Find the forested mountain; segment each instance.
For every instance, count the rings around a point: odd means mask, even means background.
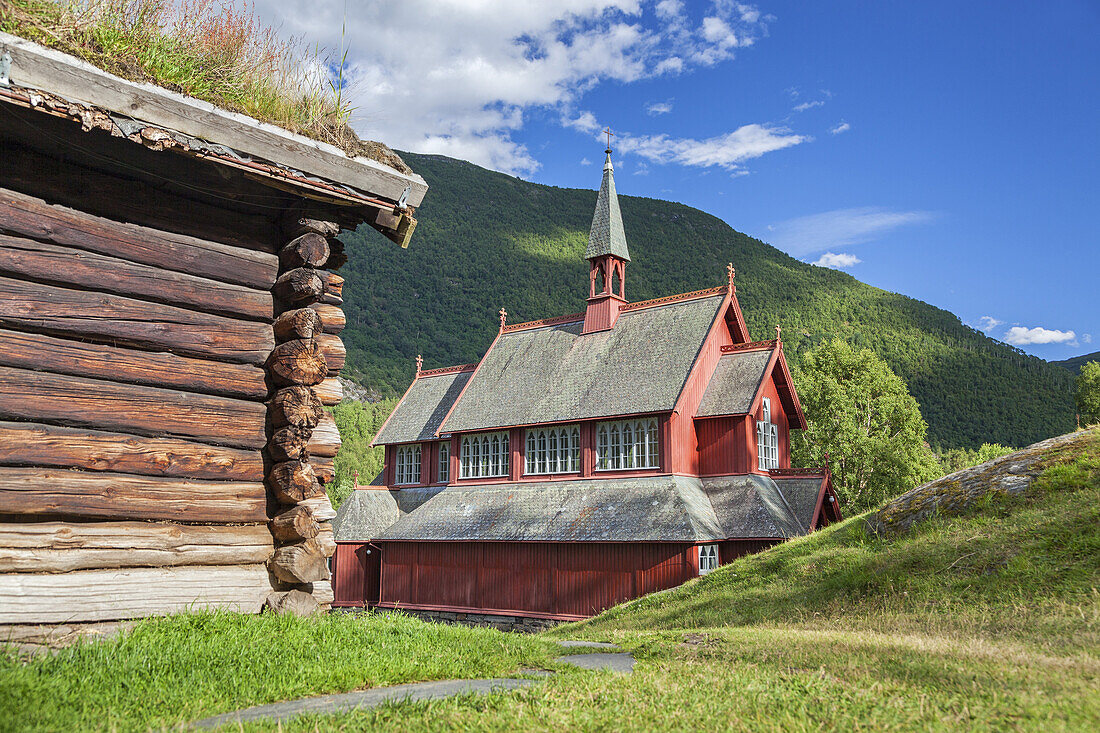
[[[1063,360],[1057,361],[1049,363],[1062,367],[1071,371],[1075,375],[1080,373],[1084,364],[1093,361],[1100,362],[1100,351]]]
[[[781,324],[789,358],[834,334],[875,349],[906,382],[930,427],[929,440],[939,447],[976,447],[985,442],[1020,446],[1073,429],[1072,373],[982,335],[950,313],[916,300],[867,285],[844,273],[805,264],[703,212],[681,204],[643,198],[619,196],[632,259],[627,271],[627,297],[635,301],[725,284],[727,261],[736,264],[738,293],[753,338],[773,338],[775,323]],[[417,353],[423,354],[426,368],[473,362],[486,350],[498,328],[498,310],[504,306],[512,323],[584,310],[588,267],[583,257],[597,191],[559,188],[530,183],[455,159],[402,153],[410,164],[432,187],[417,215],[419,225],[409,250],[402,250],[367,228],[344,236],[351,260],[342,270],[348,327],[342,335],[349,351],[346,375],[387,395],[400,394],[413,378]]]

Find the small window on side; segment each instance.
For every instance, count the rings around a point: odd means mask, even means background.
[[[699,574],[704,575],[718,568],[719,562],[719,558],[718,545],[712,544],[710,545],[703,545],[699,547]]]

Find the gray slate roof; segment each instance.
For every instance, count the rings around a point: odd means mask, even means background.
[[[608,150],[603,172],[603,177],[591,226],[589,241],[585,255],[586,259],[612,254],[628,261],[630,260],[613,174],[613,166],[611,162],[610,150]]]
[[[669,475],[635,478],[473,485],[385,491],[357,491],[342,504],[334,523],[337,541],[364,541],[371,540],[607,542],[621,541],[710,542],[733,538],[788,538],[806,533],[770,478],[756,475],[705,479]]]
[[[581,336],[582,321],[502,334],[484,358],[469,385],[442,429],[447,433],[529,424],[563,422],[607,416],[671,411],[722,304],[722,294],[623,312],[612,329]]]
[[[708,417],[724,415],[736,415],[748,413],[761,383],[766,376],[765,371],[774,349],[759,350],[735,352],[723,355],[719,360],[714,373],[707,387],[697,413],[698,417]]]
[[[443,419],[451,408],[469,379],[471,372],[462,372],[417,378],[413,383],[383,428],[374,439],[374,445],[432,440]]]
[[[372,489],[356,490],[341,504],[333,521],[334,537],[336,541],[365,542],[376,538],[407,513],[414,510],[440,491],[440,486],[397,490]]]
[[[780,489],[794,513],[804,527],[810,528],[813,520],[813,515],[823,484],[823,477],[780,477],[773,479]]]

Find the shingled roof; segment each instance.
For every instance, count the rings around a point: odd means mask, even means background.
[[[529,541],[609,542],[618,541],[709,542],[735,538],[754,539],[787,538],[806,533],[774,481],[762,475],[707,479],[666,476],[417,488],[392,491],[358,490],[343,503],[334,523],[337,541],[404,540],[439,541]]]
[[[613,329],[581,336],[583,320],[503,333],[487,353],[441,430],[447,433],[625,415],[672,411],[725,296],[717,294],[624,311]]]
[[[629,261],[629,253],[613,176],[613,166],[609,148],[603,170],[603,177],[590,231],[590,235],[585,257],[589,259],[610,254]]]
[[[432,440],[446,415],[469,380],[472,371],[464,370],[434,375],[417,377],[375,438],[372,444],[377,445]]]
[[[775,349],[758,349],[760,350],[741,351],[725,354],[720,358],[697,411],[698,417],[709,417],[725,415],[738,415],[748,413],[761,384],[767,375],[766,370]]]
[[[804,527],[809,528],[813,525],[815,510],[824,487],[824,475],[816,476],[777,477],[773,479],[780,489],[795,515]]]

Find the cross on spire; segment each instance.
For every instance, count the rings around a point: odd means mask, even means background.
[[[611,139],[614,135],[609,126],[602,131],[607,135],[608,142],[607,143],[607,148],[606,153],[612,153],[611,146]]]
[[[500,328],[502,332],[506,324],[507,318],[507,314],[506,310],[502,307],[499,312],[500,320]]]

